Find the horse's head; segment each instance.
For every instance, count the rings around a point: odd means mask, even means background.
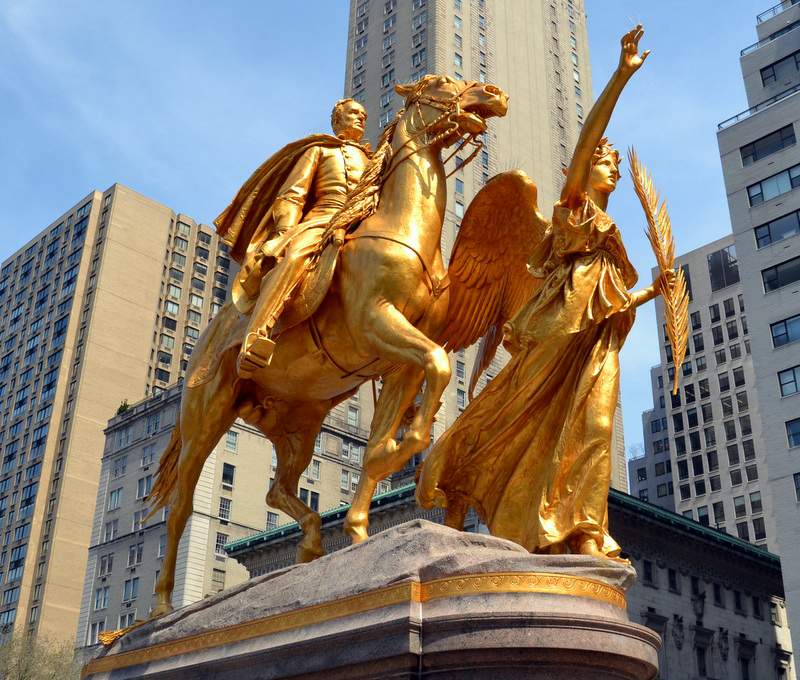
[[[482,134],[486,129],[486,119],[496,116],[505,116],[508,106],[508,96],[498,87],[490,84],[471,81],[457,80],[448,76],[426,75],[415,83],[395,86],[396,91],[406,99],[405,107],[408,113],[407,131],[412,135],[424,133],[430,138],[434,138],[442,146],[450,146],[463,136],[473,137]]]

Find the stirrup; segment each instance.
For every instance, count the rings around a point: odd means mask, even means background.
[[[249,333],[244,342],[237,360],[237,371],[242,378],[250,378],[255,371],[265,368],[270,364],[276,344],[274,341],[263,335],[256,333]]]

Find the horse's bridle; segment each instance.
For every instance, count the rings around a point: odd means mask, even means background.
[[[462,113],[460,98],[466,91],[478,84],[474,81],[467,81],[464,87],[449,98],[440,98],[427,95],[422,92],[412,94],[406,102],[407,107],[400,110],[397,115],[398,120],[404,115],[408,107],[413,105],[424,127],[413,134],[394,153],[395,157],[405,148],[419,138],[424,136],[424,145],[412,150],[395,162],[391,163],[381,181],[385,182],[394,170],[416,153],[419,153],[451,135],[457,133],[462,142],[456,145],[455,150],[442,162],[445,164],[467,145],[475,147],[464,161],[444,177],[448,178],[459,169],[473,160],[482,148],[484,143],[473,133],[458,134],[458,123],[455,118]],[[426,123],[422,111],[422,105],[426,105],[443,112],[433,120]],[[447,127],[430,139],[428,135],[431,128],[443,121],[447,121]]]

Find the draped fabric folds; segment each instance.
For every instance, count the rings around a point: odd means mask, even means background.
[[[494,535],[513,540],[533,552],[574,550],[575,542],[591,536],[605,553],[614,557],[620,549],[607,531],[607,495],[610,482],[612,425],[619,392],[618,353],[635,319],[630,290],[638,277],[626,254],[617,227],[605,213],[588,199],[578,210],[555,207],[548,250],[529,266],[532,273],[544,279],[540,288],[507,325],[505,342],[513,358],[470,404],[430,452],[423,465],[418,486],[418,498],[426,508],[435,502],[466,503],[474,506]]]

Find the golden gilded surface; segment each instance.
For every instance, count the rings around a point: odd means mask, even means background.
[[[396,88],[406,104],[385,129],[374,153],[360,146],[365,114],[356,101],[338,102],[333,115],[335,137],[316,134],[288,145],[259,166],[215,224],[242,268],[232,300],[222,307],[196,346],[188,368],[179,421],[161,461],[152,494],[154,510],[169,505],[166,554],[156,591],[155,616],[170,611],[178,542],[191,512],[194,488],[206,458],[237,417],[256,427],[275,444],[278,466],[266,501],[296,519],[303,530],[297,560],[309,561],[322,555],[320,516],[297,498],[298,479],[311,460],[315,439],[327,412],[369,379],[382,378],[360,481],[344,525],[354,543],[367,539],[369,505],[377,484],[430,445],[430,431],[451,373],[448,353],[482,340],[470,389],[503,340],[513,358],[435,445],[421,468],[417,499],[423,506],[446,505],[448,525],[460,528],[469,505],[475,507],[494,535],[511,539],[533,552],[575,553],[615,559],[621,549],[608,533],[607,498],[610,480],[612,423],[619,392],[619,351],[633,323],[636,307],[675,287],[676,274],[667,267],[650,286],[634,291],[637,276],[606,204],[619,179],[620,157],[603,136],[622,89],[648,56],[637,51],[643,31],[640,26],[623,35],[619,66],[584,122],[562,192],[548,219],[539,214],[535,184],[520,171],[506,172],[486,183],[465,214],[447,270],[440,249],[447,193],[443,148],[479,148],[490,117],[506,115],[508,96],[497,86],[432,75]]]
[[[619,352],[633,323],[636,307],[654,298],[661,288],[673,286],[675,273],[667,268],[651,286],[632,292],[638,276],[626,254],[619,229],[605,209],[619,178],[620,157],[603,136],[622,89],[649,54],[638,54],[641,25],[622,36],[619,66],[585,120],[559,201],[543,229],[534,194],[517,177],[492,179],[480,192],[463,219],[461,233],[492,233],[493,252],[510,247],[502,233],[518,238],[524,229],[537,237],[520,243],[528,256],[529,296],[520,301],[518,285],[509,299],[501,290],[493,307],[505,310],[494,321],[495,336],[485,339],[479,351],[479,369],[488,364],[501,335],[513,357],[434,446],[422,464],[416,496],[423,507],[446,506],[448,525],[461,528],[467,507],[474,506],[493,535],[512,540],[533,552],[575,553],[615,559],[621,550],[608,532],[608,492],[611,475],[611,443],[613,418],[619,395]],[[480,262],[488,257],[475,252],[467,269],[473,297],[479,298],[487,283],[481,279]]]
[[[620,590],[596,580],[564,574],[544,572],[500,572],[456,577],[447,577],[425,582],[410,581],[368,592],[195,635],[141,649],[113,654],[93,660],[83,668],[82,677],[146,663],[316,624],[399,604],[423,603],[445,598],[509,593],[538,593],[583,597],[603,602],[622,609],[626,607],[624,593]]]
[[[170,611],[177,546],[192,508],[192,495],[205,459],[238,416],[259,429],[275,444],[278,465],[267,501],[298,521],[305,534],[298,547],[298,560],[307,561],[322,555],[319,515],[297,498],[298,477],[312,460],[315,438],[329,409],[352,395],[363,382],[383,376],[383,388],[377,402],[360,481],[345,526],[354,541],[366,540],[369,505],[377,484],[428,445],[432,424],[451,374],[447,352],[434,340],[458,309],[450,309],[448,278],[440,246],[447,192],[442,150],[462,141],[480,148],[475,138],[486,130],[486,119],[507,113],[507,94],[493,85],[428,74],[416,83],[396,87],[406,105],[386,128],[374,154],[359,146],[365,115],[359,103],[345,99],[334,112],[334,136],[316,134],[288,145],[259,166],[215,224],[243,269],[234,286],[234,300],[225,304],[198,341],[188,367],[179,421],[161,461],[151,496],[153,509],[169,506],[166,554],[156,590],[157,600],[152,616]],[[329,291],[319,263],[336,263]],[[395,437],[407,413],[413,413],[399,441]]]

